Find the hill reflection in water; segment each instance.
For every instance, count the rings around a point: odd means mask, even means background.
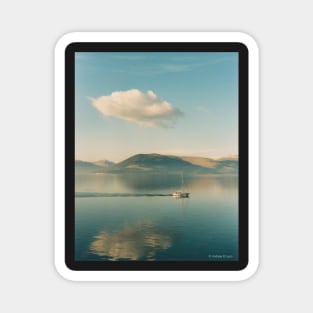
[[[147,174],[127,174],[123,175],[119,174],[102,174],[98,175],[94,174],[89,174],[76,176],[75,192],[82,192],[123,193],[131,192],[138,193],[139,191],[146,192],[154,191],[155,192],[176,190],[181,188],[181,174]],[[237,188],[237,175],[195,175],[193,176],[184,176],[184,182],[185,188],[192,190],[204,190],[233,189]]]

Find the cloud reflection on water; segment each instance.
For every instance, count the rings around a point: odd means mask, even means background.
[[[115,232],[110,233],[104,230],[94,237],[95,239],[90,245],[90,251],[98,256],[107,257],[109,260],[114,261],[123,259],[130,260],[153,260],[157,252],[161,250],[165,250],[169,248],[173,245],[173,238],[168,234],[162,233],[157,227],[157,225],[151,222],[142,222],[134,225],[127,225]]]

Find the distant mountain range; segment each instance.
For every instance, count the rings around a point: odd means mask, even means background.
[[[222,173],[236,174],[238,170],[238,158],[233,157],[216,159],[200,157],[184,157],[167,155],[153,154],[136,154],[118,163],[114,163],[107,160],[103,160],[95,162],[89,162],[77,160],[75,162],[75,169],[76,173],[157,173],[173,173],[182,172],[185,174],[224,174]]]

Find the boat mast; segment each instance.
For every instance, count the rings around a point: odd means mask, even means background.
[[[183,176],[183,172],[181,172],[182,186],[182,192],[184,192],[184,183]]]

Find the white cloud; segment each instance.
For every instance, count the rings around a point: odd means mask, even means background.
[[[91,98],[92,105],[105,116],[114,116],[114,117],[132,122],[144,127],[172,127],[179,116],[180,118],[183,114],[179,109],[175,108],[168,102],[157,97],[157,96],[154,92],[150,90],[144,93],[137,89],[133,89],[126,91],[117,91],[108,96],[102,96],[96,99]]]

